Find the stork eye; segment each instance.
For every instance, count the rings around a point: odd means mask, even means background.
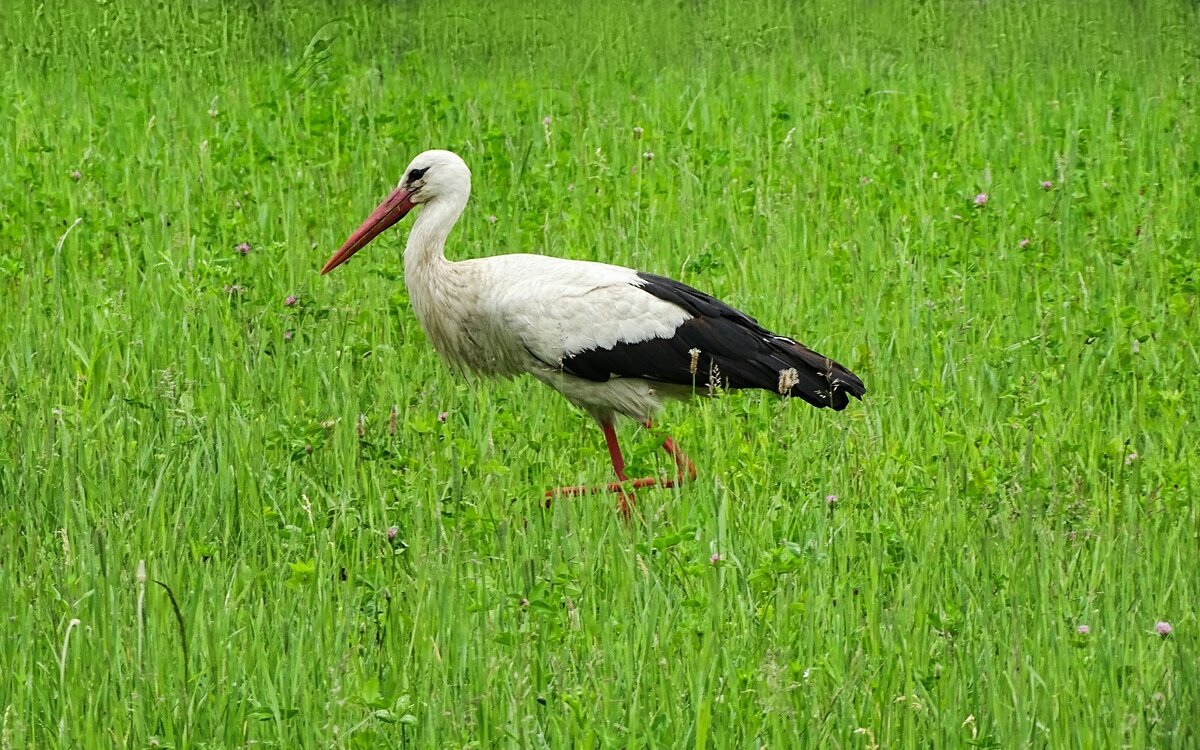
[[[428,168],[418,169],[420,168],[414,168],[409,171],[407,178],[409,183],[415,182],[423,177],[428,170]]]

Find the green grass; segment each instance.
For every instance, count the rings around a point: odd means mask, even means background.
[[[1181,748],[1200,745],[1199,432],[1200,13],[1189,2],[605,2],[571,13],[535,3],[16,2],[0,28],[0,748],[86,747]],[[661,423],[695,459],[702,478],[680,490],[641,491],[634,523],[622,523],[607,496],[539,506],[541,491],[558,483],[609,479],[601,433],[555,394],[530,381],[467,383],[440,364],[410,313],[400,271],[401,228],[328,278],[316,271],[425,147],[453,148],[474,168],[475,196],[448,248],[457,259],[518,250],[633,265],[705,288],[853,368],[869,385],[867,400],[838,415],[752,393],[670,408]],[[633,471],[668,470],[654,434],[622,427]]]

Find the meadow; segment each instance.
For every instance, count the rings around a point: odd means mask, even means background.
[[[1200,386],[1200,9],[1184,0],[1098,2],[746,0],[557,4],[510,2],[14,2],[0,31],[0,748],[778,748],[1183,748],[1200,746],[1200,535],[1197,391]],[[697,463],[700,479],[677,489],[640,490],[630,523],[605,495],[541,504],[545,488],[610,478],[601,432],[557,395],[530,380],[471,382],[440,363],[410,312],[399,262],[406,222],[327,278],[320,267],[425,148],[455,149],[474,170],[474,197],[446,249],[454,259],[525,251],[630,265],[705,289],[854,369],[870,392],[839,414],[753,392],[671,406],[660,421]],[[669,472],[659,433],[621,427],[632,473]]]

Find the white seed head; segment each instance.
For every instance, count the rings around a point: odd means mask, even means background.
[[[794,368],[787,368],[779,372],[778,387],[778,393],[785,396],[789,394],[792,388],[798,384],[799,380],[798,371]]]
[[[719,367],[714,360],[710,366],[709,379],[709,391],[710,395],[715,396],[722,387],[722,375]]]

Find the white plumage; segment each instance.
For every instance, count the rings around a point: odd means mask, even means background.
[[[711,392],[717,388],[761,388],[803,398],[816,406],[846,407],[847,394],[861,397],[865,390],[860,380],[839,364],[760,327],[753,319],[696,290],[672,280],[613,265],[517,253],[451,263],[444,256],[445,240],[470,199],[471,173],[462,159],[450,151],[435,150],[422,153],[411,162],[398,187],[328,261],[321,273],[331,271],[418,205],[424,206],[412,227],[404,254],[405,281],[416,316],[437,352],[457,368],[499,378],[529,373],[593,416],[603,429],[618,479],[627,482],[613,426],[616,413],[648,423],[666,399]],[[668,438],[663,447],[676,459],[677,480],[635,480],[632,486],[670,485],[696,473],[690,462]],[[620,494],[622,509],[627,509],[628,489],[616,483],[606,488]],[[587,492],[588,488],[562,488],[547,495]]]

